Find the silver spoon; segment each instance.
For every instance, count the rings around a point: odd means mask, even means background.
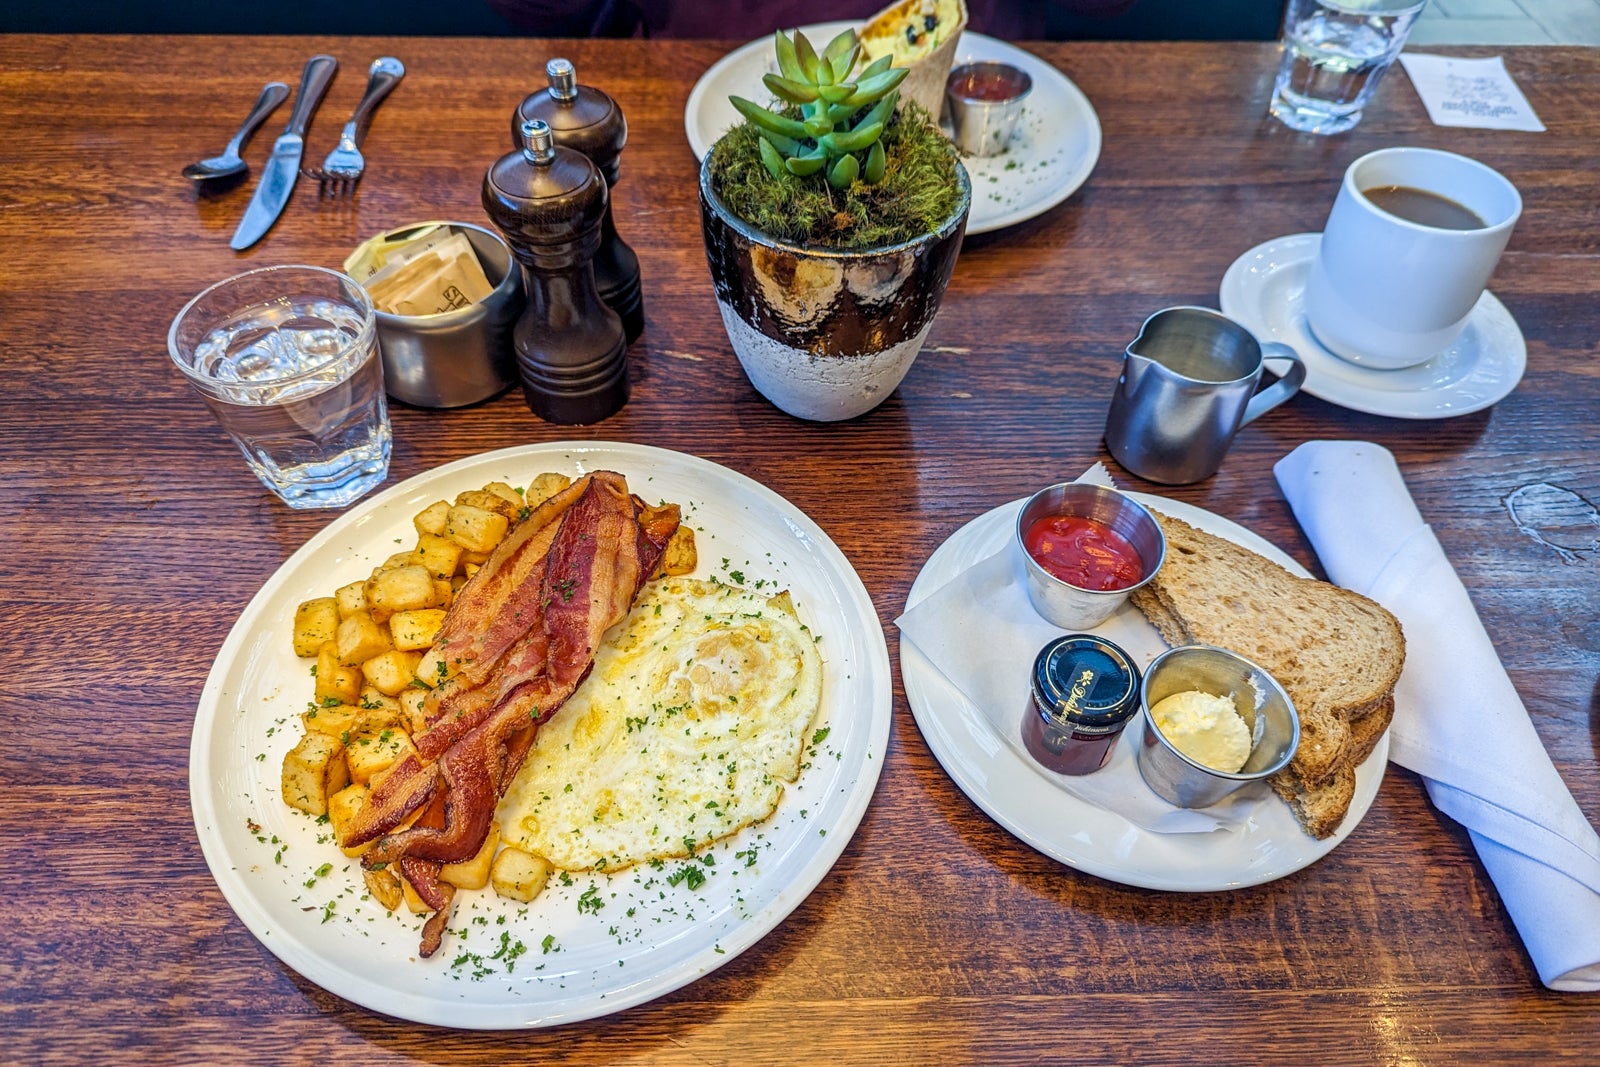
[[[263,121],[288,98],[290,90],[283,82],[271,82],[265,86],[250,113],[221,155],[196,162],[184,168],[183,176],[195,181],[208,181],[241,174],[247,170],[247,165],[240,156],[240,150]]]

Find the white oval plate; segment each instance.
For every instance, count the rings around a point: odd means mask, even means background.
[[[954,63],[1001,61],[1028,72],[1034,85],[1012,143],[1004,154],[990,157],[962,157],[972,182],[973,200],[966,233],[970,235],[993,231],[1033,218],[1063,201],[1084,183],[1094,168],[1101,150],[1101,131],[1097,115],[1085,95],[1061,71],[1021,48],[982,34],[965,31],[958,44]],[[697,158],[702,158],[723,132],[741,119],[726,98],[735,94],[763,102],[771,97],[760,79],[776,67],[770,35],[745,44],[713,64],[695,84],[685,110],[686,135]],[[818,47],[844,29],[861,23],[840,21],[800,27]]]
[[[743,475],[697,457],[638,445],[603,442],[564,442],[507,449],[461,460],[405,481],[338,518],[287,560],[246,607],[215,660],[197,710],[190,755],[191,801],[201,848],[223,895],[250,931],[286,965],[330,992],[378,1012],[422,1023],[479,1030],[536,1027],[597,1017],[641,1003],[680,987],[730,960],[777,926],[820,882],[849,842],[876,786],[888,738],[893,688],[884,636],[871,600],[850,563],[817,524],[783,498]],[[530,906],[497,899],[490,889],[459,894],[445,946],[429,961],[416,957],[421,919],[363,898],[359,864],[342,856],[319,823],[282,803],[279,780],[282,757],[302,734],[297,716],[312,697],[308,665],[291,651],[294,606],[366,575],[389,555],[415,543],[411,517],[431,502],[499,479],[520,487],[544,470],[575,474],[599,469],[621,471],[641,498],[679,502],[696,533],[701,577],[741,572],[748,584],[763,579],[791,591],[801,617],[819,639],[826,672],[817,725],[830,731],[771,819],[714,847],[699,890],[667,881],[686,861],[552,883]]]
[[[1302,831],[1287,805],[1273,798],[1261,805],[1242,829],[1197,833],[1152,833],[1107,810],[1081,800],[1049,781],[1048,775],[997,735],[989,720],[909,640],[900,643],[901,675],[916,723],[941,764],[969,798],[1007,830],[1038,851],[1076,869],[1128,885],[1168,891],[1200,892],[1240,888],[1270,881],[1304,868],[1329,853],[1352,832],[1375,798],[1386,767],[1389,738],[1386,732],[1371,755],[1357,770],[1356,791],[1347,816],[1334,835],[1318,841]],[[908,594],[907,610],[962,571],[1006,546],[1024,499],[992,509],[959,529],[931,555]],[[1308,573],[1275,546],[1233,522],[1179,501],[1134,493],[1135,498],[1160,511],[1255,551],[1303,577]],[[1131,607],[1095,629],[1145,663],[1166,647],[1153,628]]]
[[[1396,418],[1426,420],[1459,416],[1491,406],[1514,390],[1526,370],[1526,342],[1512,315],[1492,293],[1485,291],[1476,304],[1460,337],[1447,350],[1420,366],[1395,370],[1377,370],[1348,363],[1324,347],[1311,333],[1304,311],[1306,283],[1321,240],[1320,232],[1286,236],[1262,243],[1237,259],[1226,272],[1220,287],[1219,308],[1264,341],[1277,341],[1291,346],[1307,365],[1304,392],[1348,409]]]

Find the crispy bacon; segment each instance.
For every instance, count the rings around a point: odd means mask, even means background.
[[[489,559],[453,606],[434,650],[447,646],[459,661],[454,677],[429,694],[434,713],[427,729],[415,737],[418,752],[395,766],[352,821],[342,844],[376,843],[361,858],[368,869],[393,862],[435,913],[424,927],[422,954],[431,955],[441,941],[454,889],[438,881],[439,865],[467,860],[482,848],[497,805],[527,753],[539,725],[556,712],[588,674],[605,631],[626,617],[645,581],[659,563],[680,519],[675,506],[650,508],[628,493],[625,479],[609,471],[586,476],[534,512]],[[430,800],[433,804],[409,829],[394,829]]]

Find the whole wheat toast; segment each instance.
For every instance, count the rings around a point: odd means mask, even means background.
[[[1351,749],[1346,760],[1320,785],[1307,787],[1290,766],[1269,779],[1273,789],[1287,803],[1306,832],[1320,839],[1334,834],[1343,821],[1353,798],[1356,784],[1355,770],[1373,751],[1392,720],[1394,705],[1392,696],[1379,704],[1376,710],[1357,721],[1352,727]]]
[[[1325,582],[1296,576],[1257,553],[1158,512],[1167,541],[1166,561],[1153,581],[1133,594],[1133,601],[1170,644],[1204,643],[1225,647],[1247,657],[1273,674],[1291,695],[1301,720],[1302,739],[1291,766],[1298,782],[1310,789],[1327,783],[1341,770],[1352,766],[1352,723],[1372,715],[1391,695],[1404,661],[1404,635],[1397,620],[1373,600]]]

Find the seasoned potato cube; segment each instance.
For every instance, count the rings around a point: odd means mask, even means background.
[[[381,727],[365,726],[351,734],[345,750],[351,781],[368,786],[373,775],[392,766],[407,754],[416,751],[409,738],[397,723]]]
[[[440,500],[430,505],[414,517],[413,524],[419,534],[427,534],[442,535],[445,530],[448,512],[451,506],[448,501]]]
[[[374,620],[383,622],[396,612],[434,606],[436,598],[432,577],[424,566],[414,563],[377,573],[366,583],[365,594],[369,612]]]
[[[333,597],[322,597],[303,602],[296,607],[293,635],[293,646],[296,655],[304,657],[316,656],[323,645],[333,639],[340,619],[337,600]]]
[[[455,501],[456,507],[469,506],[487,511],[499,513],[512,522],[516,521],[520,516],[522,505],[521,500],[510,501],[495,493],[485,490],[467,490],[458,495]]]
[[[337,602],[341,620],[366,609],[366,605],[364,592],[365,580],[359,580],[340,587],[335,593],[335,598]]]
[[[419,535],[418,544],[415,554],[417,563],[425,568],[434,579],[447,579],[455,574],[463,549],[461,545],[451,539],[438,535],[424,533]]]
[[[437,607],[448,609],[455,597],[455,589],[450,578],[442,579],[436,578],[433,582]]]
[[[368,611],[360,611],[342,620],[336,633],[335,642],[335,652],[339,663],[349,666],[360,664],[393,648],[392,639],[388,627],[380,625]]]
[[[389,624],[395,649],[407,651],[425,649],[432,645],[435,637],[442,625],[446,614],[445,610],[436,608],[424,608],[398,612],[390,617]]]
[[[690,526],[680,524],[668,542],[661,562],[657,569],[659,574],[673,576],[690,574],[697,568],[697,553],[693,530]]]
[[[462,556],[458,568],[461,573],[469,577],[476,573],[489,558],[491,552],[479,552],[465,551]]]
[[[509,518],[499,512],[469,505],[458,505],[450,508],[444,534],[470,552],[488,553],[503,539],[509,527]]]
[[[398,697],[401,710],[401,723],[408,733],[414,736],[426,728],[425,705],[428,690],[413,686],[401,692]]]
[[[393,911],[399,907],[403,898],[402,881],[395,871],[387,868],[380,870],[363,870],[363,879],[370,893],[386,910]]]
[[[434,909],[427,905],[416,892],[408,880],[401,876],[400,881],[403,898],[408,910],[414,914],[422,915],[431,914]]]
[[[374,576],[383,572],[421,563],[415,550],[409,550],[404,552],[395,553],[390,556],[381,564],[372,571]]]
[[[519,515],[526,504],[523,494],[507,483],[502,481],[497,481],[484,485],[483,491],[493,494],[510,503]]]
[[[298,744],[286,754],[282,768],[281,789],[284,801],[292,807],[317,817],[326,814],[329,797],[345,787],[350,781],[344,747],[338,739],[321,733],[307,732]]]
[[[364,723],[365,711],[358,706],[350,704],[335,704],[309,708],[301,714],[302,723],[307,733],[314,732],[342,740]]]
[[[319,705],[325,705],[329,703],[352,704],[357,702],[364,679],[358,667],[341,664],[338,657],[336,641],[330,641],[319,650],[315,669],[314,702]]]
[[[523,494],[524,504],[530,508],[534,508],[571,485],[571,479],[562,474],[549,472],[537,476]]]
[[[422,657],[420,652],[393,649],[362,663],[362,671],[370,685],[386,695],[395,696],[410,686]]]
[[[384,693],[373,686],[367,686],[360,692],[358,706],[363,710],[373,714],[368,717],[373,721],[377,721],[380,717],[390,722],[399,722],[402,717],[401,705],[395,697]]]
[[[442,865],[439,874],[441,880],[462,889],[473,890],[482,888],[488,884],[490,867],[500,839],[500,826],[497,820],[492,822],[484,843],[474,857],[464,861]]]
[[[505,847],[495,858],[491,866],[490,879],[497,895],[525,903],[534,899],[544,887],[550,871],[549,865],[544,858],[513,847]]]
[[[344,844],[346,837],[345,828],[358,811],[365,805],[369,794],[367,785],[352,783],[329,798],[327,813],[341,851],[348,857],[358,857],[371,847],[372,841],[351,848]]]

